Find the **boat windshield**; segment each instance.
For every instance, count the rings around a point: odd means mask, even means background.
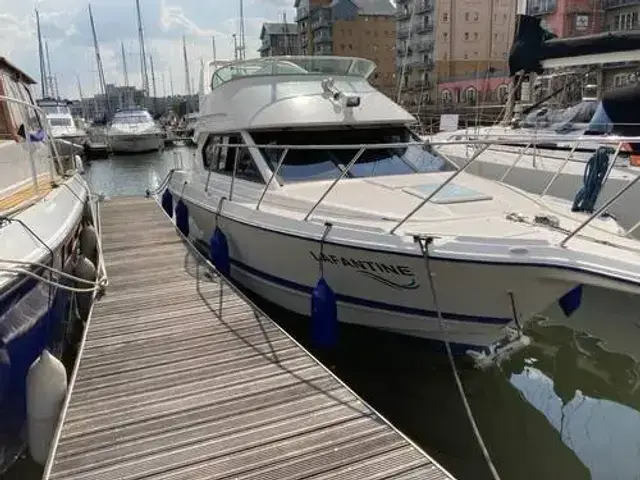
[[[211,86],[212,90],[229,81],[241,78],[255,76],[300,75],[317,75],[356,76],[367,78],[375,69],[375,63],[367,59],[342,57],[303,56],[299,57],[268,57],[231,63],[217,69],[212,75]]]
[[[68,107],[64,105],[60,105],[44,104],[45,105],[40,105],[40,107],[45,113],[46,114],[69,114],[70,112]]]
[[[152,122],[152,116],[147,112],[133,112],[126,114],[116,114],[113,119],[112,124],[132,124],[147,123]]]
[[[366,149],[358,160],[346,174],[346,178],[357,178],[419,173],[453,171],[456,167],[439,155],[429,145],[410,145],[399,148]],[[313,130],[303,131],[263,131],[250,133],[257,145],[348,145],[420,142],[406,127],[371,127],[370,128]],[[359,149],[343,149],[328,147],[321,147],[317,149],[290,149],[287,154],[279,171],[280,182],[285,183],[334,179],[340,176],[350,161],[357,153]],[[271,169],[275,170],[283,149],[262,147],[261,152]]]
[[[49,118],[49,123],[50,121],[51,126],[55,127],[58,126],[64,126],[64,127],[73,125],[72,120],[71,118]]]

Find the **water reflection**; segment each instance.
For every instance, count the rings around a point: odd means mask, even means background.
[[[546,319],[534,323],[529,330],[534,344],[496,369],[481,372],[461,363],[462,379],[473,410],[492,457],[503,479],[533,480],[546,479],[640,479],[640,369],[635,359],[640,359],[640,322],[633,317],[640,309],[640,298],[585,288],[582,308],[567,320],[555,306],[545,313]],[[317,352],[318,356],[363,397],[445,466],[461,480],[491,478],[471,431],[456,389],[446,358],[432,350],[427,342],[343,324],[340,330],[340,346],[333,352]],[[175,163],[191,164],[193,151],[179,148],[156,154],[114,157],[88,164],[86,176],[96,192],[110,195],[143,195],[147,187],[157,186]],[[308,321],[279,309],[261,299],[256,299],[272,316],[305,345],[309,336]]]

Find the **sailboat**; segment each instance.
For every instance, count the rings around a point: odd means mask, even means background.
[[[45,349],[60,357],[68,346],[73,331],[76,335],[79,324],[72,322],[72,303],[81,305],[85,316],[98,280],[97,270],[101,270],[97,215],[89,187],[78,172],[79,158],[63,159],[57,155],[56,146],[43,111],[37,107],[30,90],[34,80],[4,57],[0,57],[0,338],[0,462],[0,473],[17,458],[25,439],[26,399],[26,379],[29,368]],[[68,289],[74,285],[85,288],[86,293],[73,294]]]
[[[410,131],[415,117],[367,83],[376,64],[360,58],[318,57],[275,57],[234,62],[212,69],[196,130],[195,169],[171,171],[161,200],[182,231],[207,245],[218,268],[248,289],[289,310],[312,316],[311,300],[319,289],[331,289],[338,320],[427,339],[446,340],[476,357],[489,356],[499,347],[512,348],[521,340],[519,326],[557,300],[563,302],[569,315],[578,306],[582,285],[593,285],[640,294],[640,243],[626,237],[613,218],[572,212],[569,203],[555,198],[544,201],[511,186],[469,175]],[[477,158],[486,146],[473,153]]]

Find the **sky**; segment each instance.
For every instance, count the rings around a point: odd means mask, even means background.
[[[43,40],[48,42],[51,70],[57,77],[60,96],[66,98],[79,98],[78,76],[84,97],[98,93],[99,87],[94,48],[89,19],[87,0],[0,0],[0,54],[39,82],[40,76],[35,14],[35,8],[39,10]],[[181,36],[186,38],[190,75],[197,90],[201,57],[206,62],[213,57],[212,36],[215,37],[217,59],[233,59],[233,34],[239,31],[239,0],[140,0],[147,53],[152,55],[158,96],[171,93],[171,77],[175,94],[185,94],[186,88]],[[91,3],[105,76],[106,83],[124,84],[124,74],[120,42],[124,44],[129,84],[141,87],[140,51],[138,37],[135,0],[92,0]],[[294,18],[293,0],[244,0],[246,58],[258,57],[259,37],[263,22],[281,22],[284,14],[289,22]],[[40,86],[36,85],[33,92],[39,95]]]

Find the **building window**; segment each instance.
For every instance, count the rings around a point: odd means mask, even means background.
[[[452,101],[452,94],[450,90],[446,89],[445,89],[441,91],[441,101],[446,104],[451,103]]]
[[[478,32],[474,32],[474,39],[477,40],[478,40],[479,36],[479,33]]]
[[[443,32],[443,39],[446,40],[448,39],[448,32]]]
[[[465,12],[464,14],[464,18],[467,23],[470,19],[470,15],[469,12]]]
[[[479,19],[479,14],[478,12],[474,12],[473,19],[473,21],[477,22]]]
[[[613,84],[614,88],[621,88],[627,86],[630,82],[630,75],[626,73],[619,73],[621,74],[616,74],[613,78]]]
[[[507,101],[508,93],[508,87],[506,84],[502,84],[496,89],[496,93],[497,99],[500,103],[504,103]]]
[[[448,12],[443,12],[443,22],[448,22],[449,17]]]
[[[467,60],[468,60],[468,53],[464,53],[464,59]]]
[[[475,104],[477,100],[477,90],[473,87],[469,87],[464,91],[464,95],[463,97],[465,102],[472,104]]]
[[[464,35],[464,40],[468,41],[469,39],[469,32],[465,32]]]
[[[630,13],[625,13],[614,16],[613,30],[631,30],[637,28],[638,24],[638,12],[628,12]]]

